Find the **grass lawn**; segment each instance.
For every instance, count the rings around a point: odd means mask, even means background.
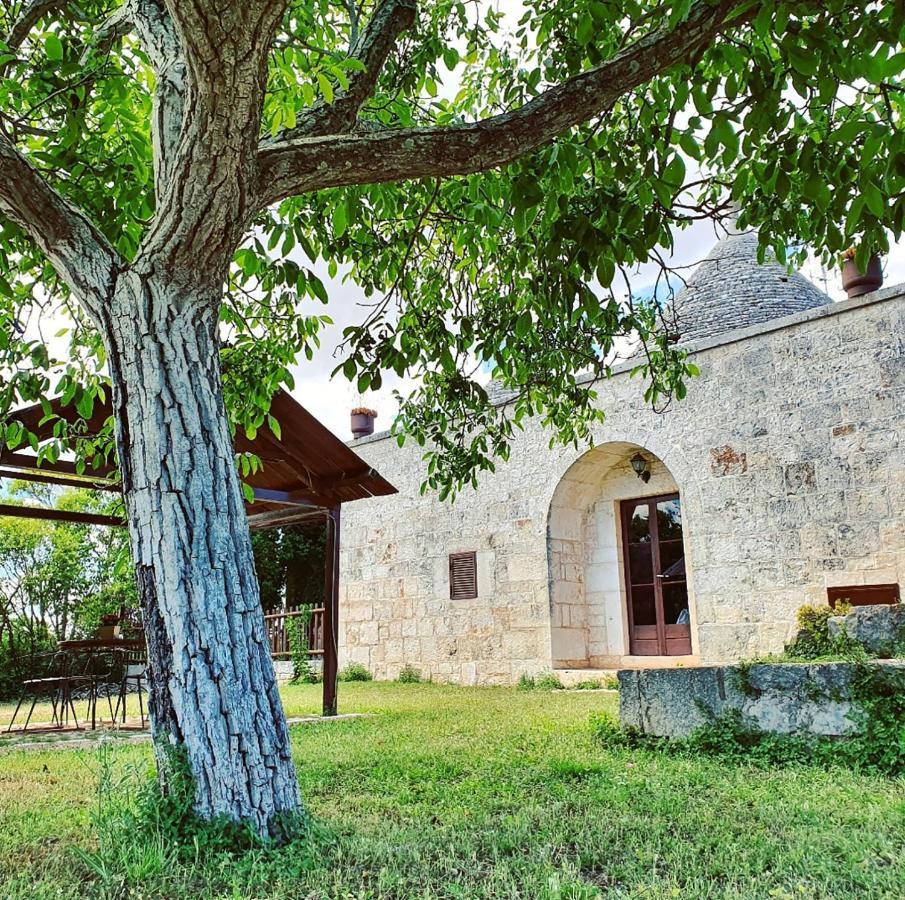
[[[72,750],[0,752],[0,898],[139,897],[184,898],[587,898],[598,897],[905,898],[905,782],[814,768],[765,770],[706,759],[672,758],[646,751],[606,750],[591,741],[589,714],[616,706],[613,694],[582,692],[555,693],[370,683],[341,685],[341,711],[376,713],[373,717],[294,727],[293,739],[302,790],[316,823],[312,836],[281,849],[235,852],[180,846],[153,830],[112,837],[92,824],[100,770],[126,782],[150,770],[152,753],[148,746],[120,746],[107,752]],[[287,714],[298,715],[318,711],[319,686],[286,688]],[[114,786],[103,810],[117,810],[126,788]]]

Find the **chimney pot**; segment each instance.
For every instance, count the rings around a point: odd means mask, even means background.
[[[849,299],[876,291],[883,285],[883,276],[882,263],[879,255],[875,254],[869,260],[866,271],[862,273],[858,268],[853,253],[849,251],[844,260],[842,274],[842,286]]]
[[[372,409],[364,407],[355,407],[351,413],[351,428],[354,440],[374,434],[374,421],[377,416],[377,412]]]

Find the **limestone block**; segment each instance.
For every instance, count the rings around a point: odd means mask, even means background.
[[[845,617],[844,624],[845,635],[865,647],[872,655],[883,658],[890,658],[895,651],[905,647],[905,604],[854,607]]]
[[[553,628],[551,632],[552,650],[552,657],[556,660],[579,660],[587,657],[587,632],[582,629],[560,628]]]
[[[358,642],[361,644],[374,645],[378,643],[379,638],[378,636],[379,632],[378,623],[374,621],[361,622],[358,628]]]
[[[507,633],[502,636],[502,649],[503,659],[519,661],[538,657],[538,635],[536,630],[523,630]]]
[[[889,513],[889,506],[886,486],[880,486],[871,489],[855,490],[846,493],[849,521],[855,521],[885,519]]]
[[[719,716],[731,710],[738,710],[744,718],[763,731],[774,733],[838,736],[851,732],[857,725],[852,718],[851,686],[859,668],[853,663],[825,663],[821,664],[768,664],[752,666],[745,674],[733,667],[712,666],[694,668],[626,670],[619,671],[621,724],[652,734],[672,737],[685,736],[708,722],[710,716]],[[905,663],[891,663],[900,669]]]

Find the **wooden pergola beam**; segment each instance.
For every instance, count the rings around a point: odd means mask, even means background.
[[[38,471],[32,470],[20,470],[0,468],[0,478],[50,484],[88,489],[120,492],[122,488],[119,484],[107,481],[97,481],[53,474],[42,474]]]
[[[0,504],[0,516],[4,516],[90,525],[100,525],[116,527],[122,527],[126,526],[126,519],[119,517],[93,513],[8,504]]]
[[[251,530],[257,530],[295,524],[311,520],[322,519],[328,514],[329,510],[322,508],[301,509],[297,508],[288,508],[277,510],[273,510],[248,516],[248,525]]]
[[[105,478],[116,473],[116,467],[105,465],[80,471],[75,463],[65,460],[60,460],[53,462],[45,459],[39,462],[38,457],[11,451],[0,451],[0,465],[12,468],[32,470],[37,472],[54,473],[89,478]]]

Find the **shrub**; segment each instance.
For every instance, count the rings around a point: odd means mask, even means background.
[[[28,678],[42,677],[46,660],[41,659],[41,655],[46,654],[56,649],[56,642],[44,624],[34,625],[23,618],[11,620],[8,631],[0,631],[0,699],[19,699],[22,681]]]
[[[559,677],[554,672],[547,672],[538,676],[535,683],[537,689],[542,690],[559,690],[563,689],[563,685]]]
[[[536,688],[536,681],[534,677],[523,672],[519,677],[517,688],[522,691],[533,690]]]
[[[293,673],[290,680],[291,684],[310,683],[316,683],[319,679],[311,664],[310,651],[308,640],[311,611],[310,606],[303,606],[300,615],[287,618],[286,623],[287,634],[293,668]]]
[[[809,660],[835,655],[843,655],[853,649],[851,642],[843,638],[830,638],[828,622],[830,618],[845,615],[851,609],[850,605],[840,603],[834,608],[827,605],[804,605],[797,610],[796,617],[799,630],[794,641],[787,648],[787,654],[792,657]]]
[[[338,680],[345,682],[367,682],[373,680],[373,676],[362,663],[350,662],[338,674]]]
[[[579,682],[575,685],[575,690],[597,690],[602,687],[602,683],[600,680],[592,679]]]
[[[421,683],[422,679],[421,674],[421,670],[406,664],[400,671],[398,677],[399,683],[408,684],[414,684]]]

